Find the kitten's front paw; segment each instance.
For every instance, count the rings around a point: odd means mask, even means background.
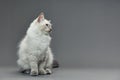
[[[51,74],[52,73],[51,69],[47,68],[46,70],[47,74]]]
[[[38,75],[38,71],[36,70],[32,70],[30,74],[32,76],[37,76]]]
[[[42,69],[40,69],[39,72],[40,75],[46,75],[47,74],[46,70]]]

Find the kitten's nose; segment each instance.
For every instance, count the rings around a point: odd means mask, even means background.
[[[50,28],[49,32],[52,32],[52,29]]]

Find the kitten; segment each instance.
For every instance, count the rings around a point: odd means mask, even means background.
[[[52,52],[50,47],[51,39],[50,35],[48,34],[50,33],[52,29],[50,21],[44,18],[44,13],[41,13],[30,25],[30,26],[27,31],[25,36],[21,42],[19,46],[18,55],[19,59],[17,61],[18,66],[24,71],[25,70],[30,70],[30,75],[36,75],[41,74],[45,75],[46,74],[50,74],[52,73],[53,61],[54,60]]]

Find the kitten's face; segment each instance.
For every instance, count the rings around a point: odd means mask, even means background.
[[[49,20],[48,20],[44,18],[44,14],[42,12],[39,16],[37,21],[39,29],[44,32],[48,32],[47,33],[51,32],[52,28],[52,25]]]

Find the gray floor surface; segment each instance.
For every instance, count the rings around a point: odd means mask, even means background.
[[[19,73],[17,68],[15,67],[1,67],[0,70],[0,80],[120,80],[120,69],[97,69],[91,68],[93,69],[88,68],[84,69],[86,68],[83,69],[83,68],[76,69],[72,68],[67,69],[63,68],[65,69],[60,68],[58,69],[54,69],[53,74],[49,75],[41,75],[33,77],[34,76],[30,76],[26,74]]]

